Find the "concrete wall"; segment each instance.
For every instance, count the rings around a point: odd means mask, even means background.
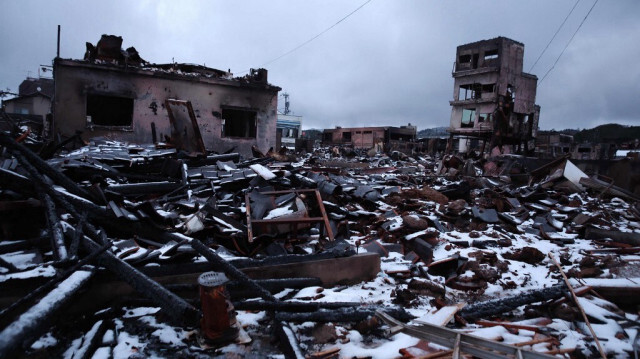
[[[8,113],[22,113],[24,108],[27,112],[26,114],[36,115],[40,115],[44,119],[47,114],[50,113],[51,107],[51,100],[47,97],[37,95],[39,96],[31,96],[18,98],[9,100],[4,102],[5,111]]]
[[[103,136],[117,140],[139,143],[152,143],[151,125],[155,124],[157,139],[161,141],[171,134],[169,118],[164,103],[166,99],[175,99],[191,101],[205,146],[209,150],[224,152],[236,146],[235,151],[247,156],[251,156],[251,146],[254,145],[264,152],[275,146],[277,97],[278,87],[265,84],[253,84],[237,80],[215,79],[196,76],[191,77],[137,69],[124,69],[120,67],[95,65],[67,60],[57,60],[54,69],[56,81],[54,124],[55,131],[63,136],[72,136],[76,130],[84,131],[83,138]],[[88,126],[86,102],[87,94],[107,95],[133,98],[133,122],[130,128],[102,128]],[[222,110],[224,106],[257,111],[256,138],[230,138],[222,137]]]

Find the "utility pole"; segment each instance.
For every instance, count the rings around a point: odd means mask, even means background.
[[[289,106],[289,94],[285,92],[284,94],[283,92],[283,96],[285,100],[285,105],[284,114],[287,115],[290,113]]]

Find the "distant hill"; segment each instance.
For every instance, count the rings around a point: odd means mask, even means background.
[[[444,137],[448,137],[450,132],[446,131],[450,128],[448,127],[437,127],[435,128],[425,129],[418,131],[417,136],[417,138],[429,138]]]
[[[595,143],[602,142],[628,142],[640,137],[640,126],[628,126],[616,124],[606,124],[590,129],[585,129],[574,134],[574,141],[578,143],[589,142]]]

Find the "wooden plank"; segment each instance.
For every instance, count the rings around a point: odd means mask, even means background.
[[[316,277],[320,279],[324,287],[346,284],[353,284],[371,280],[380,272],[380,256],[376,253],[365,253],[352,256],[309,261],[296,263],[245,268],[240,270],[253,279],[294,278]],[[112,281],[110,282],[95,282],[73,309],[88,311],[99,308],[109,301],[119,298],[133,295],[134,291],[127,283],[120,281]],[[176,275],[156,277],[151,278],[162,285],[173,284],[197,284],[197,280],[201,272]],[[193,296],[198,294],[194,291]]]
[[[459,310],[467,304],[465,303],[460,303],[456,305],[446,306],[441,308],[433,313],[429,313],[415,320],[415,322],[443,326],[450,322]]]
[[[376,316],[383,320],[386,324],[393,327],[397,326],[402,327],[402,331],[406,334],[450,348],[455,352],[457,347],[463,353],[471,354],[480,358],[492,359],[497,358],[507,358],[511,359],[515,356],[521,356],[526,359],[549,359],[554,357],[545,354],[521,349],[517,347],[488,340],[446,328],[429,324],[424,324],[419,326],[407,325],[397,320],[383,312],[377,311]]]
[[[242,269],[250,278],[257,279],[282,278],[315,277],[320,278],[324,286],[331,286],[347,284],[355,284],[364,281],[369,281],[376,277],[380,270],[380,256],[376,253],[363,253],[348,257],[336,258],[305,262]]]

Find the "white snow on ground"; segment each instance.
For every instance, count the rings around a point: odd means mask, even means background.
[[[47,333],[37,340],[31,345],[31,349],[36,350],[48,347],[55,346],[58,342],[58,340],[52,335],[53,334],[49,332]]]
[[[389,341],[382,341],[372,344],[364,344],[362,335],[357,330],[350,330],[347,336],[349,342],[345,344],[336,345],[341,348],[340,353],[340,357],[346,358],[357,357],[365,357],[369,356],[373,359],[384,359],[395,358],[399,356],[399,350],[403,348],[409,347],[417,344],[420,339],[401,333],[391,337]]]
[[[50,266],[41,266],[33,269],[21,272],[12,273],[4,274],[0,275],[0,282],[4,282],[13,279],[23,279],[37,277],[52,277],[56,275],[56,271],[54,267]]]
[[[111,354],[111,348],[109,347],[101,347],[97,349],[96,350],[91,358],[92,359],[108,359],[112,357]]]
[[[155,317],[149,315],[147,316],[143,316],[137,319],[153,328],[158,328],[151,334],[159,338],[161,342],[172,345],[177,346],[186,345],[184,341],[183,341],[186,337],[186,332],[180,328],[173,327],[166,324],[157,322]]]
[[[36,259],[39,256],[34,252],[29,252],[19,251],[15,252],[2,254],[1,253],[0,258],[14,265],[17,269],[22,270],[26,269],[32,265],[37,264]]]
[[[124,308],[125,310],[125,314],[121,317],[126,318],[131,318],[140,317],[157,313],[161,308],[159,307],[137,307],[135,308]]]
[[[259,327],[260,323],[259,322],[267,318],[265,310],[255,313],[243,311],[238,311],[236,317],[237,321],[244,327],[252,326],[255,327]]]
[[[118,337],[118,343],[113,349],[113,359],[127,359],[133,354],[143,351],[147,344],[141,342],[138,336],[132,335],[124,331],[120,331]]]

